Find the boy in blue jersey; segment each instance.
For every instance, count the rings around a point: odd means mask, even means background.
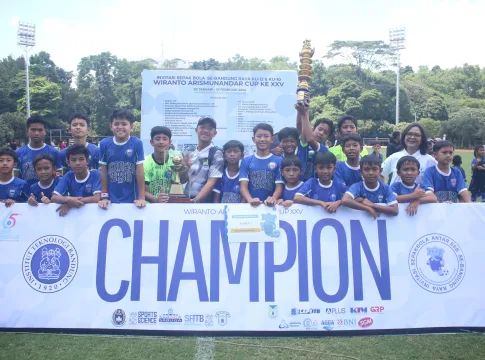
[[[240,141],[234,140],[230,140],[223,146],[223,150],[225,165],[222,178],[219,178],[213,191],[214,192],[213,201],[215,203],[241,203],[242,198],[241,197],[239,180],[240,170],[240,162],[244,156],[244,146]]]
[[[332,179],[336,168],[336,158],[334,154],[330,152],[320,152],[315,155],[315,171],[319,179],[312,178],[306,181],[302,187],[298,191],[295,196],[294,201],[296,203],[308,205],[319,206],[330,213],[335,213],[341,204],[341,200],[343,195],[347,189],[345,185]]]
[[[397,199],[389,185],[385,184],[379,180],[381,171],[381,167],[380,160],[370,155],[365,155],[360,162],[360,170],[364,180],[358,183],[353,184],[344,195],[342,201],[342,205],[358,210],[367,211],[375,220],[379,213],[395,216],[397,216],[399,211]],[[363,198],[362,202],[358,201],[357,198]],[[379,205],[383,203],[387,205]]]
[[[420,172],[420,163],[414,156],[404,156],[397,162],[397,173],[401,179],[391,185],[391,189],[396,196],[398,203],[409,203],[406,209],[406,213],[411,216],[414,216],[417,212],[419,205],[426,203],[436,203],[437,201],[436,197],[433,192],[427,191],[415,182]]]
[[[109,203],[134,203],[138,208],[142,208],[146,206],[145,195],[145,180],[143,163],[144,159],[143,145],[141,139],[129,135],[133,129],[134,115],[128,110],[115,110],[111,116],[111,128],[115,137],[103,139],[100,143],[100,170],[101,174],[102,190],[101,199],[98,204],[101,208],[107,210]]]
[[[302,161],[298,157],[294,156],[285,156],[281,164],[281,171],[282,175],[285,180],[285,185],[284,190],[282,196],[277,203],[282,205],[286,208],[290,207],[293,203],[295,195],[299,190],[304,183],[300,180],[302,172]]]
[[[241,195],[244,200],[253,206],[257,206],[263,202],[268,206],[274,206],[281,195],[283,191],[283,182],[281,177],[280,168],[282,158],[271,154],[270,147],[274,138],[274,132],[272,126],[268,124],[260,123],[253,128],[253,140],[257,150],[255,155],[248,156],[242,160],[239,179]]]
[[[468,203],[472,201],[461,173],[458,169],[449,167],[453,158],[454,150],[453,144],[448,141],[437,141],[433,147],[433,154],[438,163],[436,165],[425,170],[423,183],[424,187],[433,192],[440,203],[457,203],[460,196],[462,202]]]
[[[82,114],[76,114],[71,117],[70,122],[70,131],[72,135],[74,140],[74,144],[79,144],[83,145],[87,148],[90,155],[89,162],[89,169],[98,169],[99,165],[99,147],[93,144],[87,142],[87,136],[90,129],[90,121],[88,117]],[[62,163],[64,169],[64,173],[68,171],[67,166],[67,162],[66,153],[69,146],[60,151],[60,155]]]
[[[32,206],[38,206],[39,202],[47,204],[51,202],[51,198],[55,188],[61,179],[56,176],[55,161],[51,154],[41,154],[36,156],[33,162],[34,168],[39,181],[30,187],[30,196],[27,203]]]
[[[51,146],[44,143],[44,139],[46,134],[46,121],[40,116],[32,116],[27,121],[27,135],[29,139],[29,143],[16,151],[19,160],[15,170],[15,176],[19,177],[24,180],[29,184],[29,187],[38,181],[37,177],[34,170],[33,161],[37,155],[46,153],[52,155],[54,158],[56,163],[56,167],[58,171],[62,172],[62,164],[58,150]]]
[[[27,201],[29,188],[27,182],[19,178],[13,176],[13,170],[19,161],[16,153],[11,148],[0,148],[0,202],[4,202],[6,207],[9,207],[17,202],[22,203]]]
[[[361,151],[362,153],[363,145],[362,138],[356,134],[351,134],[344,137],[341,142],[343,152],[346,157],[346,161],[337,161],[336,170],[334,176],[334,180],[342,183],[349,187],[354,184],[362,181],[362,176],[360,172],[360,167],[359,158]]]
[[[61,205],[57,210],[60,216],[65,216],[71,208],[78,208],[83,206],[88,203],[96,203],[100,200],[101,186],[101,176],[98,170],[89,171],[88,167],[89,161],[89,152],[84,145],[76,144],[68,148],[67,155],[67,164],[71,170],[60,180],[54,191],[51,201]]]

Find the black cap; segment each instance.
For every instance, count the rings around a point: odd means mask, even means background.
[[[202,116],[198,121],[197,126],[201,125],[205,123],[210,123],[216,130],[217,126],[216,121],[210,116]]]

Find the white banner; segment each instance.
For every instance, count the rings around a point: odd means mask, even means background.
[[[342,208],[333,216],[316,207],[293,206],[288,209],[280,208],[280,237],[278,242],[256,243],[228,243],[225,229],[224,204],[168,204],[152,205],[140,210],[131,205],[113,205],[107,212],[89,204],[78,210],[74,209],[63,219],[56,214],[56,205],[41,205],[37,208],[17,203],[11,209],[1,208],[2,230],[0,238],[0,328],[102,329],[200,331],[321,331],[467,327],[485,327],[485,289],[483,285],[485,249],[481,228],[485,222],[485,207],[481,204],[433,204],[421,206],[416,217],[407,217],[402,206],[398,218],[381,216],[376,222],[365,213]],[[236,212],[248,205],[230,205],[229,210]]]
[[[214,139],[215,144],[221,146],[229,140],[239,140],[247,147],[246,152],[252,154],[253,144],[252,140],[254,126],[259,123],[267,123],[274,127],[275,132],[286,126],[295,127],[296,111],[293,106],[296,100],[297,76],[296,71],[215,71],[145,70],[142,75],[142,125],[141,136],[144,146],[145,154],[153,153],[153,148],[150,144],[150,131],[155,126],[168,126],[172,132],[172,140],[180,150],[193,151],[197,143],[197,137],[195,131],[199,117],[207,115],[212,116],[217,122],[217,135]]]

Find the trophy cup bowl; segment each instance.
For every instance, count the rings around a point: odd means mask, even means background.
[[[180,173],[184,172],[189,168],[183,163],[183,159],[181,155],[176,155],[171,158],[173,165],[170,166],[170,168],[175,174],[175,178],[172,183],[170,189],[169,194],[169,198],[168,203],[184,203],[191,202],[190,198],[189,198],[184,194],[184,190],[183,185],[180,178]]]

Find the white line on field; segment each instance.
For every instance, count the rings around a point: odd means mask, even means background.
[[[214,359],[215,351],[215,343],[213,342],[214,338],[209,337],[204,339],[199,337],[197,339],[196,345],[196,349],[195,360],[212,360]]]

